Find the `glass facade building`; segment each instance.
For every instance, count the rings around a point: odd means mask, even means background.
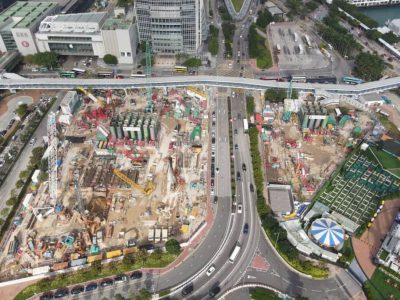
[[[135,5],[140,42],[149,40],[152,44],[152,50],[157,53],[168,53],[173,54],[180,53],[197,54],[202,43],[207,38],[206,19],[204,8],[203,0],[136,0]]]

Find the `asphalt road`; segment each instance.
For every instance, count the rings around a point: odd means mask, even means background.
[[[47,135],[47,116],[45,116],[34,133],[32,137],[37,139],[36,145],[30,146],[29,144],[25,146],[19,158],[15,163],[11,171],[5,180],[2,184],[0,188],[0,210],[6,207],[6,202],[9,198],[11,194],[11,190],[14,189],[15,185],[19,178],[19,175],[21,171],[25,170],[30,158],[33,148],[43,145],[43,141],[42,137]],[[63,97],[66,92],[62,91],[57,94],[57,99],[53,106],[52,105],[51,111],[55,111],[59,105]]]

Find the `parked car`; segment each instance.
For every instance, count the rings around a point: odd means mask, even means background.
[[[246,163],[245,165],[243,162],[242,167],[243,172],[244,171],[247,171]]]
[[[57,290],[54,294],[54,298],[57,299],[65,297],[69,295],[69,290],[67,289],[61,289]]]
[[[254,192],[254,188],[253,184],[250,184],[250,192]]]
[[[214,197],[213,203],[216,204],[217,204],[218,198],[219,197],[215,196]]]
[[[130,279],[133,280],[134,280],[142,278],[143,275],[142,272],[139,271],[135,271],[131,274]]]
[[[239,214],[242,213],[242,204],[238,204],[237,209]]]
[[[128,277],[126,275],[122,274],[121,275],[117,275],[114,279],[114,282],[117,283],[122,283],[128,281]]]
[[[71,293],[72,295],[76,295],[81,293],[85,291],[83,290],[85,290],[83,286],[77,286],[71,289]]]
[[[106,279],[104,279],[100,284],[101,287],[104,288],[108,286],[112,286],[114,283],[114,281],[112,279],[108,278]]]
[[[50,300],[54,299],[54,294],[51,292],[47,292],[45,293],[41,296],[40,297],[39,299],[42,300]]]
[[[194,288],[192,283],[189,284],[183,288],[181,293],[182,293],[183,296],[186,296],[193,292]]]
[[[36,138],[32,138],[29,143],[30,146],[31,144],[31,146],[35,144],[36,142]]]
[[[98,288],[98,284],[94,282],[89,284],[88,284],[85,289],[86,292],[96,290]]]

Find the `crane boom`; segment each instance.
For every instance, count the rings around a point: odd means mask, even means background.
[[[101,107],[104,107],[104,103],[93,95],[93,94],[86,90],[82,87],[78,87],[77,89],[83,93],[90,98],[90,99]]]
[[[154,192],[155,188],[155,186],[150,182],[148,182],[145,188],[139,185],[127,176],[122,172],[116,169],[113,169],[113,173],[123,181],[130,185],[133,188],[141,192],[146,195],[149,195]]]

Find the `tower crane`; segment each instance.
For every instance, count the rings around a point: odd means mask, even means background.
[[[104,105],[103,101],[102,101],[97,98],[91,93],[82,87],[80,87],[76,88],[88,97],[95,103],[101,107],[104,107]]]
[[[133,188],[139,191],[145,195],[149,195],[153,193],[155,189],[155,187],[153,183],[149,181],[147,183],[145,187],[144,188],[135,182],[118,169],[113,169],[113,172],[116,176],[129,185]]]

